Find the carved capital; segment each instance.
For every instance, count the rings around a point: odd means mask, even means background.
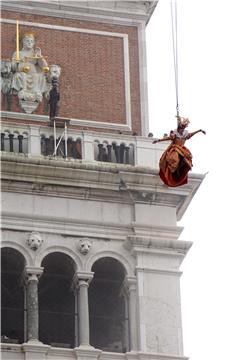
[[[38,281],[43,272],[44,268],[42,267],[38,267],[26,266],[24,270],[23,275],[24,283],[27,284],[31,281]]]
[[[86,286],[88,287],[93,277],[94,273],[92,272],[77,272],[74,274],[73,281],[73,288],[76,289],[80,289],[78,288],[82,286]]]
[[[136,291],[137,284],[137,280],[135,276],[126,276],[124,280],[124,284],[125,288],[128,292],[132,291]]]

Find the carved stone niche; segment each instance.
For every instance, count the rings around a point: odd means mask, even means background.
[[[90,238],[83,238],[79,240],[77,244],[77,247],[81,254],[86,255],[88,254],[91,248],[92,244],[92,242],[88,239]]]
[[[35,231],[31,232],[31,233],[26,241],[27,245],[31,248],[30,249],[35,251],[42,245],[43,241],[39,232]]]

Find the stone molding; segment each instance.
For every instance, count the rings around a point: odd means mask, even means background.
[[[95,121],[95,120],[76,119],[74,118],[68,118],[66,119],[70,120],[70,125],[77,126],[86,126],[92,128],[97,128],[101,129],[127,131],[131,131],[131,127],[129,125],[125,124],[120,124],[112,122],[111,123]],[[8,121],[3,119],[16,119],[30,121],[41,121],[44,123],[40,126],[48,126],[49,118],[49,117],[44,115],[30,114],[17,112],[3,111],[4,110],[0,111],[2,122],[8,123],[6,122]]]
[[[124,193],[130,204],[134,199],[137,203],[139,201],[132,196],[129,200],[129,192],[134,195],[134,192],[151,191],[156,193],[156,200],[150,204],[176,207],[177,219],[180,220],[205,176],[198,174],[191,174],[189,177],[189,183],[185,186],[178,188],[170,189],[159,182],[158,170],[140,166],[130,166],[118,164],[91,162],[74,162],[61,159],[48,159],[36,157],[24,157],[10,154],[2,154],[2,179],[24,182],[40,183],[49,184],[54,183],[55,186],[62,185],[75,188],[85,188],[90,186],[92,192],[97,191],[99,200],[104,196],[103,192],[107,190],[112,194],[112,199],[107,199],[115,202],[118,196],[121,203],[124,195]],[[126,184],[126,190],[119,191],[120,183],[121,179]],[[27,176],[22,175],[27,172]]]
[[[155,249],[164,250],[163,254],[173,256],[178,256],[185,255],[188,251],[192,245],[192,242],[180,240],[171,240],[155,239],[143,237],[129,235],[124,245],[126,249],[131,249],[136,252],[145,252],[145,251],[150,249],[154,249],[154,253],[156,253]]]
[[[16,1],[2,1],[1,8],[4,10],[21,12],[31,14],[44,15],[62,18],[83,20],[87,21],[108,23],[129,26],[135,26],[142,22],[147,23],[149,20],[157,4],[158,0],[149,2],[145,2],[148,6],[143,6],[136,11],[136,1],[121,1],[121,2],[125,8],[118,8],[115,6],[110,6],[108,3],[108,7],[91,6],[91,2],[86,2],[86,5],[76,6],[76,3],[74,6],[65,1],[61,5],[52,3],[52,2],[35,1],[34,6],[27,6],[24,2]],[[110,3],[117,3],[113,1]],[[128,3],[128,6],[124,5]]]
[[[135,268],[137,273],[143,273],[156,274],[160,274],[168,276],[181,277],[182,273],[183,273],[182,271],[167,269],[162,268],[160,269],[156,269],[144,267],[145,268],[136,266],[136,268]]]
[[[45,360],[45,354],[49,355],[49,360],[57,358],[55,356],[61,357],[61,359],[65,360],[69,359],[76,360],[76,355],[78,360],[82,359],[82,356],[92,355],[94,357],[86,357],[86,359],[99,360],[189,360],[189,358],[184,356],[167,354],[158,353],[136,352],[128,352],[124,354],[107,352],[92,348],[84,349],[80,347],[73,349],[69,349],[59,348],[53,347],[39,343],[39,345],[34,345],[30,343],[25,343],[21,345],[15,344],[7,344],[1,343],[2,356],[4,360],[4,353],[9,354],[9,346],[13,352],[14,350],[14,358],[20,360],[22,359],[22,351],[27,352],[33,350],[37,351],[31,354],[37,356],[38,348],[43,357],[38,357],[26,358],[30,360],[36,359],[39,360]]]
[[[95,360],[99,359],[100,353],[101,355],[102,351],[91,346],[81,345],[78,347],[74,348],[74,350],[73,350],[76,355],[76,359],[79,360],[83,360],[81,359],[88,360]]]

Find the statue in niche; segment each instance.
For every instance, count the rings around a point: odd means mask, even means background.
[[[152,142],[154,144],[159,142],[171,140],[171,143],[161,156],[159,163],[159,175],[164,184],[170,187],[175,187],[187,184],[188,180],[188,173],[192,167],[192,155],[188,148],[187,149],[184,145],[186,141],[196,134],[200,132],[206,134],[204,130],[199,130],[189,133],[186,129],[190,122],[188,118],[177,116],[177,129],[170,131],[170,135]]]

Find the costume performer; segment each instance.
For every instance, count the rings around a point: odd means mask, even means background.
[[[163,141],[171,140],[171,143],[162,155],[159,162],[159,175],[161,179],[164,183],[170,187],[175,187],[186,184],[188,181],[188,173],[192,166],[192,155],[190,151],[184,146],[186,140],[190,139],[194,135],[199,132],[206,134],[204,130],[198,130],[189,134],[186,128],[189,123],[189,119],[183,117],[177,116],[178,126],[176,130],[170,132],[170,135],[161,139],[155,140],[154,139],[153,144]]]

